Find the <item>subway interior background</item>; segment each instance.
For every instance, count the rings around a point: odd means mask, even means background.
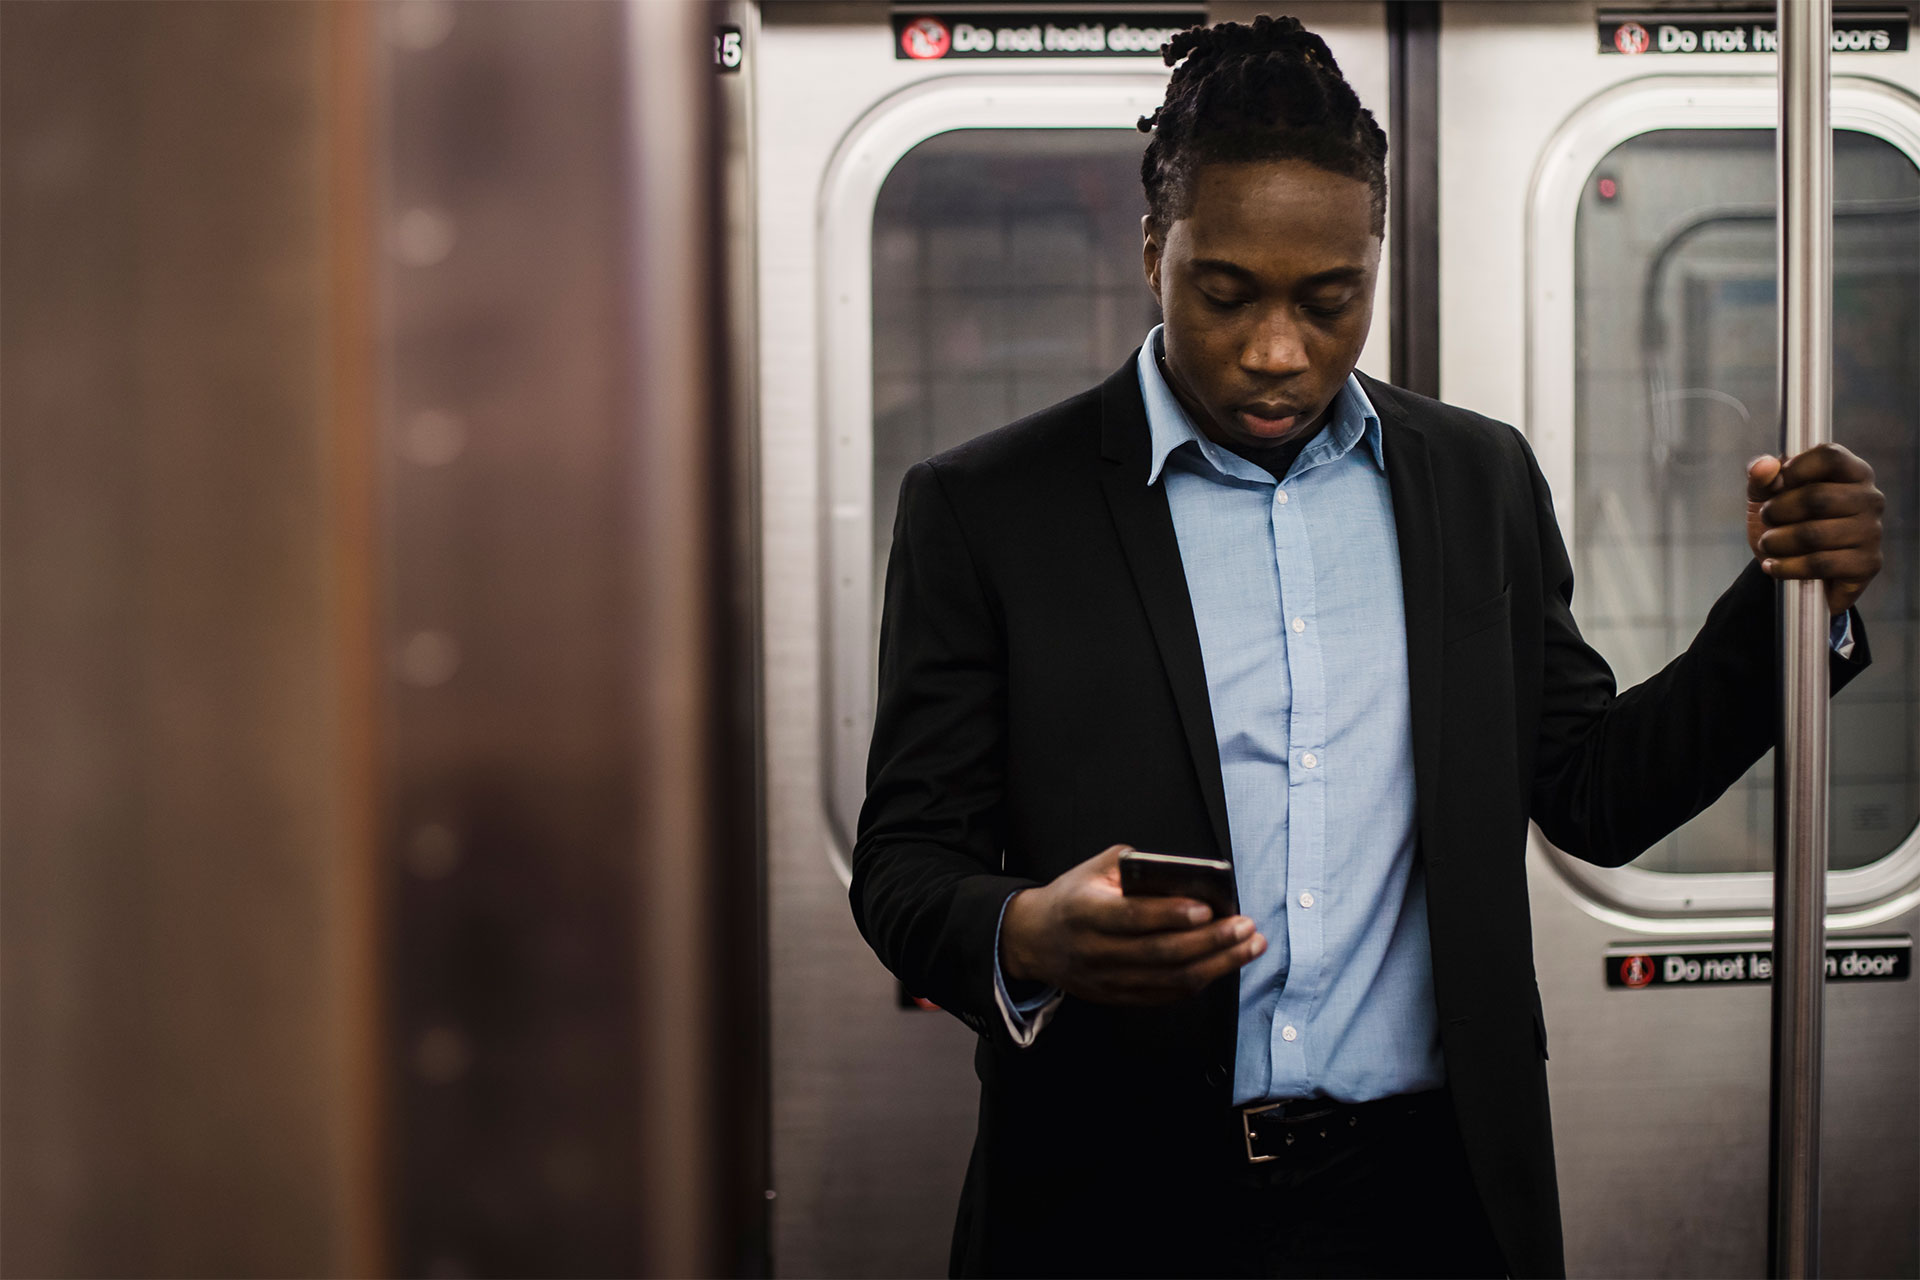
[[[0,0],[0,1277],[889,1274],[938,1271],[973,1118],[969,1031],[916,1010],[856,936],[823,848],[820,613],[838,590],[829,564],[814,326],[823,326],[814,195],[869,112],[960,71],[893,61],[883,0]],[[1433,290],[1382,287],[1401,382],[1451,397],[1519,423],[1525,360],[1461,361],[1462,348],[1522,349],[1519,166],[1565,104],[1512,105],[1568,67],[1597,78],[1592,4],[1301,2],[1277,7],[1346,33],[1341,64],[1435,171],[1395,221],[1402,275],[1476,281],[1444,304]],[[1671,1034],[1656,1062],[1554,990],[1599,988],[1595,923],[1536,880],[1559,1119],[1574,1259],[1703,1256],[1727,1275],[1760,1250],[1762,1185],[1740,1162],[1764,1151],[1765,1058],[1695,1005],[1649,1003],[1642,1035]],[[1104,319],[1083,368],[1052,353],[1087,336],[1028,302],[1005,313],[1045,359],[992,381],[976,366],[936,371],[979,420],[923,422],[909,356],[878,387],[875,455],[854,486],[878,518],[850,562],[882,563],[893,477],[926,451],[1098,378],[1152,318],[1133,274],[1132,112],[1104,138],[1123,172],[1077,305]],[[1914,1257],[1913,1003],[1868,1005],[1857,987],[1834,1000],[1856,1039],[1832,1056],[1830,1202],[1832,1256]],[[952,212],[979,140],[945,122],[861,219],[899,269],[872,342],[893,353],[920,334],[887,307],[915,289],[986,292],[973,259],[922,254],[911,214]],[[1613,375],[1582,382],[1584,413],[1632,423],[1645,392],[1634,242],[1593,240],[1589,297],[1619,333]],[[759,153],[741,161],[744,106],[715,31],[779,36],[788,61],[758,85]],[[1649,158],[1642,213],[1728,191],[1679,145]],[[1911,591],[1887,572],[1880,676],[1920,670]],[[1642,504],[1642,448],[1618,430],[1578,474]],[[1901,307],[1858,311],[1912,337],[1911,251],[1871,282]],[[1648,1169],[1649,1092],[1674,1108],[1672,1160]],[[1770,811],[1756,788],[1725,847],[1748,854]],[[1440,201],[1483,192],[1499,217],[1456,217],[1442,246]],[[1607,633],[1600,564],[1580,569],[1590,636]],[[1439,169],[1441,122],[1493,138]],[[1387,86],[1397,74],[1447,107],[1423,114]],[[1024,286],[1076,263],[1006,259]],[[1911,422],[1890,414],[1868,439],[1889,456]],[[1069,185],[1090,204],[1106,169],[1088,162]],[[1440,8],[1458,37],[1437,84]],[[1116,74],[1158,101],[1145,58]],[[1206,13],[1245,19],[1268,5],[1214,0]],[[1716,259],[1701,278],[1725,294],[1739,283]],[[1912,547],[1912,483],[1894,527]],[[1115,0],[1129,14],[1201,8]],[[1698,1168],[1697,1200],[1667,1191]],[[1068,172],[1051,152],[1021,172]]]

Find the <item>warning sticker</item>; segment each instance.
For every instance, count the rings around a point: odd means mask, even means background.
[[[1054,12],[1020,11],[993,12],[897,10],[892,17],[895,59],[921,61],[990,58],[1069,58],[1160,57],[1162,47],[1181,31],[1206,21],[1204,7],[1108,13],[1084,10]]]
[[[1772,949],[1743,947],[1732,943],[1701,943],[1652,948],[1644,944],[1619,944],[1608,948],[1605,960],[1605,980],[1609,988],[1628,989],[1668,986],[1708,986],[1772,981]],[[1912,940],[1908,937],[1859,939],[1827,946],[1826,977],[1829,982],[1896,981],[1908,979],[1911,969]]]
[[[1772,13],[1748,15],[1728,12],[1713,14],[1655,13],[1601,13],[1597,21],[1598,51],[1603,54],[1640,55],[1696,55],[1738,53],[1777,54],[1777,27]],[[1908,48],[1909,16],[1904,10],[1887,12],[1834,14],[1832,21],[1831,48],[1834,53],[1873,53],[1902,52]]]

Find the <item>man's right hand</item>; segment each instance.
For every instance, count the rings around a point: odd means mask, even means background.
[[[1267,945],[1250,918],[1241,915],[1213,922],[1208,906],[1188,898],[1126,897],[1120,887],[1119,856],[1128,846],[1116,845],[1060,875],[1048,885],[1016,893],[1006,907],[1000,934],[1002,973],[1011,980],[1036,981],[1096,1003],[1149,1005],[1166,1003],[1194,994],[1260,955]]]

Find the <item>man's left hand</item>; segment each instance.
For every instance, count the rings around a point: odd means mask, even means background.
[[[1886,499],[1874,483],[1873,468],[1839,444],[1824,444],[1796,455],[1785,463],[1771,456],[1756,457],[1747,468],[1747,530],[1749,543],[1764,572],[1777,579],[1822,579],[1831,614],[1836,616],[1850,608],[1882,567],[1882,519]]]

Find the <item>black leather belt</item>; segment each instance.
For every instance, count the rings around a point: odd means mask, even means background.
[[[1429,1112],[1440,1116],[1449,1102],[1446,1088],[1414,1094],[1399,1095],[1360,1103],[1343,1103],[1325,1098],[1288,1099],[1241,1108],[1239,1113],[1249,1163],[1270,1162],[1293,1150],[1312,1149],[1390,1123]]]

